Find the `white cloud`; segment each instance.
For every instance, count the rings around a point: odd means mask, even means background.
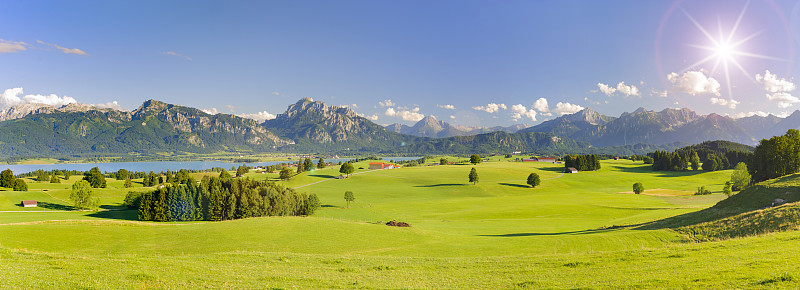
[[[351,104],[352,108],[358,108],[358,105],[354,103],[355,104]]]
[[[27,50],[28,44],[24,42],[13,41],[0,39],[0,53],[14,53]]]
[[[778,76],[774,74],[771,74],[769,70],[766,70],[764,75],[756,74],[755,78],[757,82],[761,83],[766,91],[773,93],[784,92],[788,92],[792,91],[796,88],[795,84],[791,81],[783,78],[778,78]]]
[[[220,113],[218,109],[213,107],[209,109],[202,109],[202,111],[208,114],[215,115]]]
[[[765,112],[761,111],[755,111],[751,112],[741,112],[734,115],[734,118],[741,118],[754,116],[767,117],[769,114]]]
[[[612,96],[616,91],[616,89],[607,85],[602,83],[598,83],[597,85],[601,92],[602,92],[608,96]]]
[[[415,108],[410,110],[402,110],[400,109],[396,110],[393,108],[387,108],[384,114],[390,117],[399,117],[406,121],[412,121],[416,122],[422,120],[426,115],[419,113],[419,108]]]
[[[720,105],[722,106],[726,106],[731,109],[735,109],[736,107],[740,102],[732,99],[730,100],[712,97],[710,100],[712,104]]]
[[[377,121],[379,116],[377,115],[379,114],[375,114],[371,115],[365,115],[364,117],[372,121]]]
[[[175,56],[186,59],[187,60],[191,61],[192,59],[191,57],[177,53],[173,51],[167,51],[163,54]]]
[[[0,97],[0,107],[5,107],[17,105],[25,103],[38,103],[58,107],[73,103],[77,103],[77,100],[71,97],[66,96],[60,97],[54,94],[46,95],[27,95],[20,97],[23,93],[23,88],[19,87],[19,88],[6,89]]]
[[[450,119],[454,120],[457,118],[453,115],[450,115]]]
[[[281,94],[278,92],[273,92],[272,94],[276,96],[279,96]]]
[[[694,96],[701,94],[713,94],[720,97],[720,83],[712,77],[708,77],[701,71],[689,71],[680,75],[674,72],[667,75],[667,79],[673,84],[673,91],[683,92]]]
[[[266,111],[261,111],[261,112],[245,114],[239,114],[236,116],[252,119],[261,122],[268,120],[275,119],[276,115],[269,113]]]
[[[552,111],[555,113],[562,115],[575,113],[584,109],[584,107],[575,104],[558,102],[556,105],[556,108]]]
[[[23,92],[23,90],[20,86],[20,88],[16,88],[6,89],[0,96],[0,106],[6,107],[7,106],[12,106],[20,104],[24,101],[19,97]]]
[[[231,113],[235,112],[236,107],[232,105],[225,105],[225,107],[229,109]]]
[[[534,103],[533,108],[539,111],[540,112],[549,112],[549,108],[547,99],[545,98],[538,98]]]
[[[380,107],[394,107],[396,104],[389,99],[390,100],[379,101],[378,103]]]
[[[54,94],[48,95],[27,95],[22,98],[28,103],[37,103],[49,105],[58,107],[66,105],[72,103],[77,103],[77,100],[71,97],[66,96],[60,97]]]
[[[638,96],[640,95],[639,90],[635,85],[629,85],[631,86],[625,85],[624,81],[617,84],[616,90],[619,92],[625,95],[626,96]]]
[[[117,101],[112,101],[114,102],[110,102],[98,104],[94,104],[90,105],[93,106],[97,108],[107,108],[116,110],[125,111],[125,109],[120,106]]]
[[[475,110],[488,112],[486,113],[493,113],[497,112],[501,109],[506,110],[507,106],[504,104],[502,104],[490,103],[485,106],[478,106],[472,108]]]
[[[437,103],[437,107],[445,109],[454,110],[455,110],[455,107],[453,105],[449,104],[443,105],[438,105]]]
[[[788,93],[782,92],[777,92],[779,93],[768,94],[766,95],[769,100],[778,102],[778,107],[781,108],[786,108],[791,106],[795,103],[796,103],[800,102],[800,99]]]
[[[664,98],[668,97],[668,91],[666,90],[662,91],[658,91],[652,88],[651,89],[650,95],[652,96],[656,96],[659,97]]]
[[[44,45],[50,46],[60,50],[65,53],[68,54],[75,54],[80,55],[87,56],[89,55],[85,52],[77,48],[72,48],[72,49],[60,46],[56,44],[47,43],[37,39],[37,43]]]
[[[512,105],[511,109],[513,113],[512,115],[512,119],[516,122],[520,119],[527,118],[531,120],[532,121],[536,121],[536,117],[537,113],[534,109],[527,109],[524,105],[520,104]]]

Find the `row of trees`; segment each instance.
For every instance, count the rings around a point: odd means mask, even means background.
[[[746,162],[751,154],[741,150],[745,149],[726,144],[731,142],[714,141],[699,144],[678,149],[672,152],[658,151],[651,153],[653,161],[653,170],[660,171],[684,171],[689,169],[698,170],[701,168],[705,171],[713,171],[729,169],[741,162]]]
[[[597,156],[592,154],[593,155],[578,155],[574,156],[568,155],[564,157],[565,168],[574,168],[580,171],[590,171],[599,170],[601,167],[599,159]]]
[[[154,191],[141,194],[137,203],[136,193],[132,192],[128,203],[135,207],[138,203],[139,219],[145,221],[183,221],[206,220],[213,221],[228,220],[262,216],[292,216],[311,215],[321,206],[320,202],[315,194],[307,195],[268,181],[258,181],[247,178],[232,178],[204,177],[199,184],[192,183],[175,185],[169,184]]]
[[[694,170],[698,170],[700,167],[700,160],[698,155],[694,150],[691,149],[687,150],[676,150],[672,152],[662,151],[656,151],[652,153],[653,162],[652,169],[656,171],[682,171],[686,170],[690,167]]]
[[[654,161],[652,168],[657,171],[684,171],[689,169],[698,170],[701,168],[705,171],[714,171],[730,169],[732,165],[726,155],[712,152],[707,152],[703,157],[702,162],[699,154],[691,148],[687,149],[678,149],[673,152],[659,151],[652,152]],[[730,156],[739,156],[747,153],[739,152],[730,152]]]
[[[775,178],[786,175],[796,173],[800,170],[800,132],[795,129],[789,129],[787,133],[781,136],[775,136],[769,139],[762,139],[759,144],[755,149],[752,157],[747,160],[749,171],[754,181],[757,182]]]
[[[28,189],[27,185],[23,179],[15,177],[12,170],[7,169],[0,172],[0,187],[10,188],[14,191],[27,191]]]

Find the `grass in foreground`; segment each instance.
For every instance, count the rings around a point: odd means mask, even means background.
[[[338,167],[301,174],[285,184],[320,196],[324,206],[315,217],[258,218],[225,222],[164,223],[134,223],[135,211],[16,213],[0,212],[0,274],[0,287],[133,288],[174,287],[309,288],[553,288],[595,287],[599,288],[644,287],[680,288],[687,287],[716,288],[797,287],[796,243],[800,235],[796,232],[696,244],[665,226],[651,229],[607,228],[613,225],[637,224],[695,212],[710,206],[724,197],[718,193],[708,196],[625,194],[634,182],[643,182],[646,188],[658,188],[675,192],[691,191],[701,186],[721,189],[730,172],[651,172],[646,165],[624,161],[603,161],[603,170],[562,176],[558,164],[514,163],[500,160],[475,166],[482,180],[476,185],[467,184],[467,174],[472,166],[435,166],[376,171],[361,170],[347,180],[331,180]],[[128,190],[113,188],[102,191],[104,205],[117,207]],[[540,173],[542,185],[532,190],[523,183],[530,172]],[[412,228],[394,228],[374,223],[394,219],[412,223]],[[348,189],[356,194],[356,203],[345,209],[344,191]],[[52,196],[62,198],[66,193],[53,191]]]

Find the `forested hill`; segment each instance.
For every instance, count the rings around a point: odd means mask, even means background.
[[[89,106],[71,104],[72,108],[67,110],[60,109],[47,113],[31,114],[21,118],[0,122],[0,154],[7,156],[39,155],[44,156],[62,156],[76,154],[99,153],[138,153],[145,154],[157,152],[190,152],[207,153],[225,150],[248,150],[269,151],[292,142],[275,135],[253,120],[225,114],[211,115],[197,109],[167,104],[152,99],[144,103],[136,110],[129,112],[107,109],[99,109]]]

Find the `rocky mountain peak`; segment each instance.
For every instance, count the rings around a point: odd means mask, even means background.
[[[10,120],[15,119],[22,118],[29,115],[33,114],[42,113],[52,113],[55,109],[54,107],[49,105],[38,103],[26,103],[2,109],[0,109],[0,121]]]
[[[585,122],[594,125],[600,125],[606,123],[608,118],[589,108],[584,109],[571,115],[566,115],[565,119],[571,122]]]

